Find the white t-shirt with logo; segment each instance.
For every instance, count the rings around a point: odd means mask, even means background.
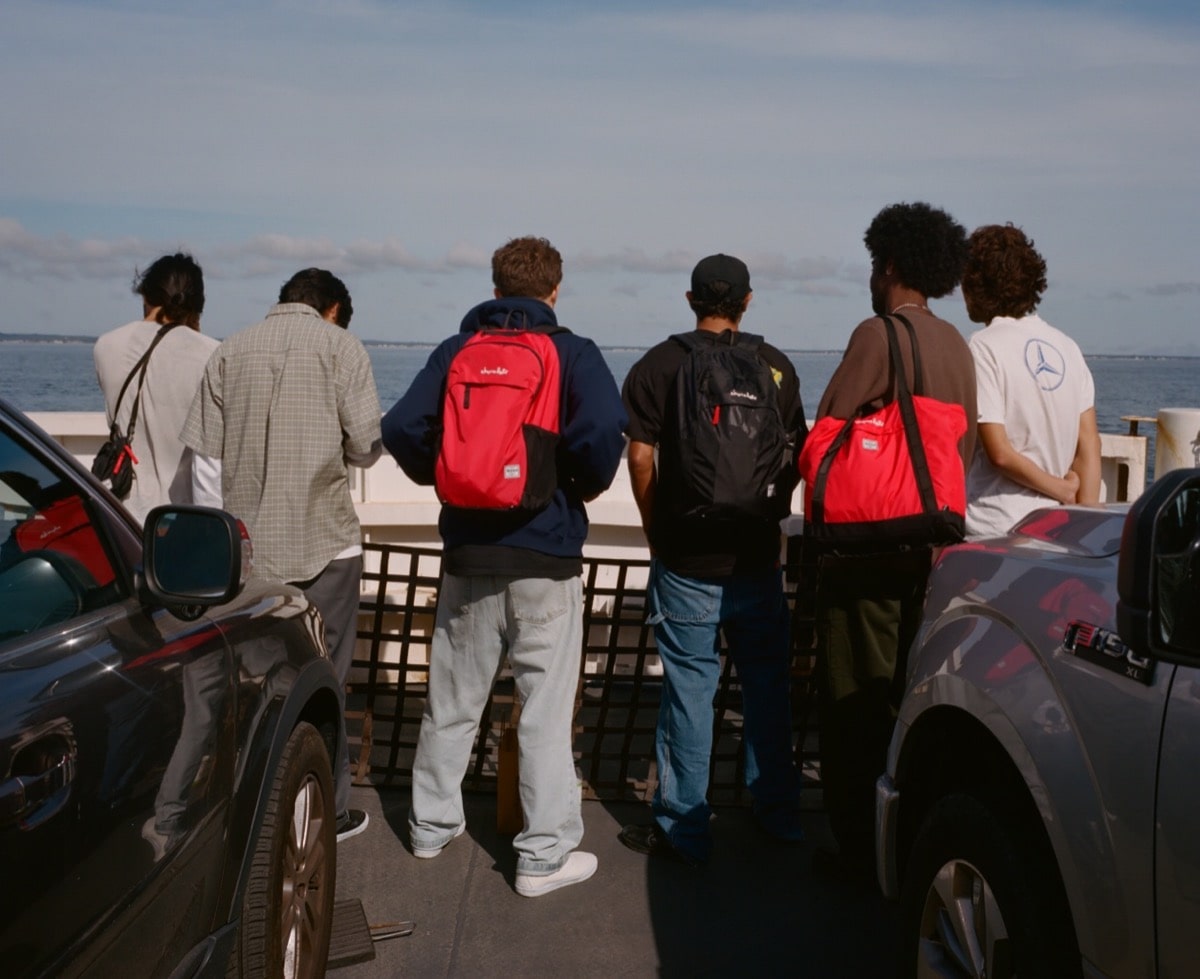
[[[1064,477],[1073,462],[1078,441],[1080,414],[1094,406],[1094,383],[1078,344],[1033,313],[1022,318],[999,317],[970,337],[969,344],[975,363],[977,381],[978,423],[1002,424],[1012,448],[1052,475]],[[1012,481],[995,469],[978,441],[967,481],[967,536],[982,537],[1005,534],[1020,519],[1038,507],[1052,505],[1056,502]]]

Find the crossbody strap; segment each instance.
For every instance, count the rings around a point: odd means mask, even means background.
[[[899,343],[894,324],[889,315],[883,317],[888,340],[890,356],[896,376],[897,398],[906,434],[906,439],[924,512],[933,513],[938,509],[929,466],[916,415],[912,392],[910,391],[899,347]],[[913,326],[904,316],[896,314],[907,329],[913,353],[915,386],[921,388],[921,371],[918,346]]]
[[[911,391],[915,396],[924,396],[923,383],[923,372],[919,346],[916,339],[915,330],[910,321],[903,314],[892,313],[905,327],[909,338],[911,350],[914,376]]]
[[[123,383],[114,407],[114,427],[126,392],[134,376],[138,374],[138,384],[131,411],[130,420],[126,433],[126,439],[132,441],[136,425],[140,402],[140,398],[150,357],[154,349],[165,335],[178,324],[164,324],[159,329],[146,350],[133,367]]]
[[[897,402],[906,434],[906,440],[923,509],[927,512],[937,512],[937,504],[928,462],[916,417],[915,406],[901,355],[895,326],[890,317],[884,314],[883,319],[888,343],[890,359],[896,379]],[[813,524],[824,522],[824,498],[829,472],[840,449],[851,436],[856,420],[871,413],[864,405],[845,422],[824,453],[818,467],[811,497]],[[912,347],[915,385],[921,395],[921,367],[919,349],[912,324],[900,314],[895,314],[906,327]]]

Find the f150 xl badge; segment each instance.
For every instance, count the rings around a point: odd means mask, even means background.
[[[1116,635],[1110,631],[1082,621],[1073,621],[1068,626],[1063,639],[1063,647],[1066,651],[1095,665],[1128,677],[1149,686],[1153,680],[1154,664],[1152,660],[1139,656]]]

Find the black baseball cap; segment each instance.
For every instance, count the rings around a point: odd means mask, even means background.
[[[693,269],[691,281],[691,290],[694,299],[705,301],[720,301],[726,299],[740,301],[751,292],[749,273],[747,266],[739,259],[723,254],[715,254],[702,259]],[[720,283],[726,288],[715,288]]]

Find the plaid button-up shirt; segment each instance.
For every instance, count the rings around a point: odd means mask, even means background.
[[[222,460],[223,507],[246,523],[253,544],[255,571],[285,582],[303,582],[312,579],[342,552],[362,542],[349,485],[348,463],[369,465],[379,453],[381,411],[369,358],[361,342],[348,331],[324,320],[313,308],[303,304],[277,304],[264,321],[225,340],[211,356],[181,436],[198,453]]]

